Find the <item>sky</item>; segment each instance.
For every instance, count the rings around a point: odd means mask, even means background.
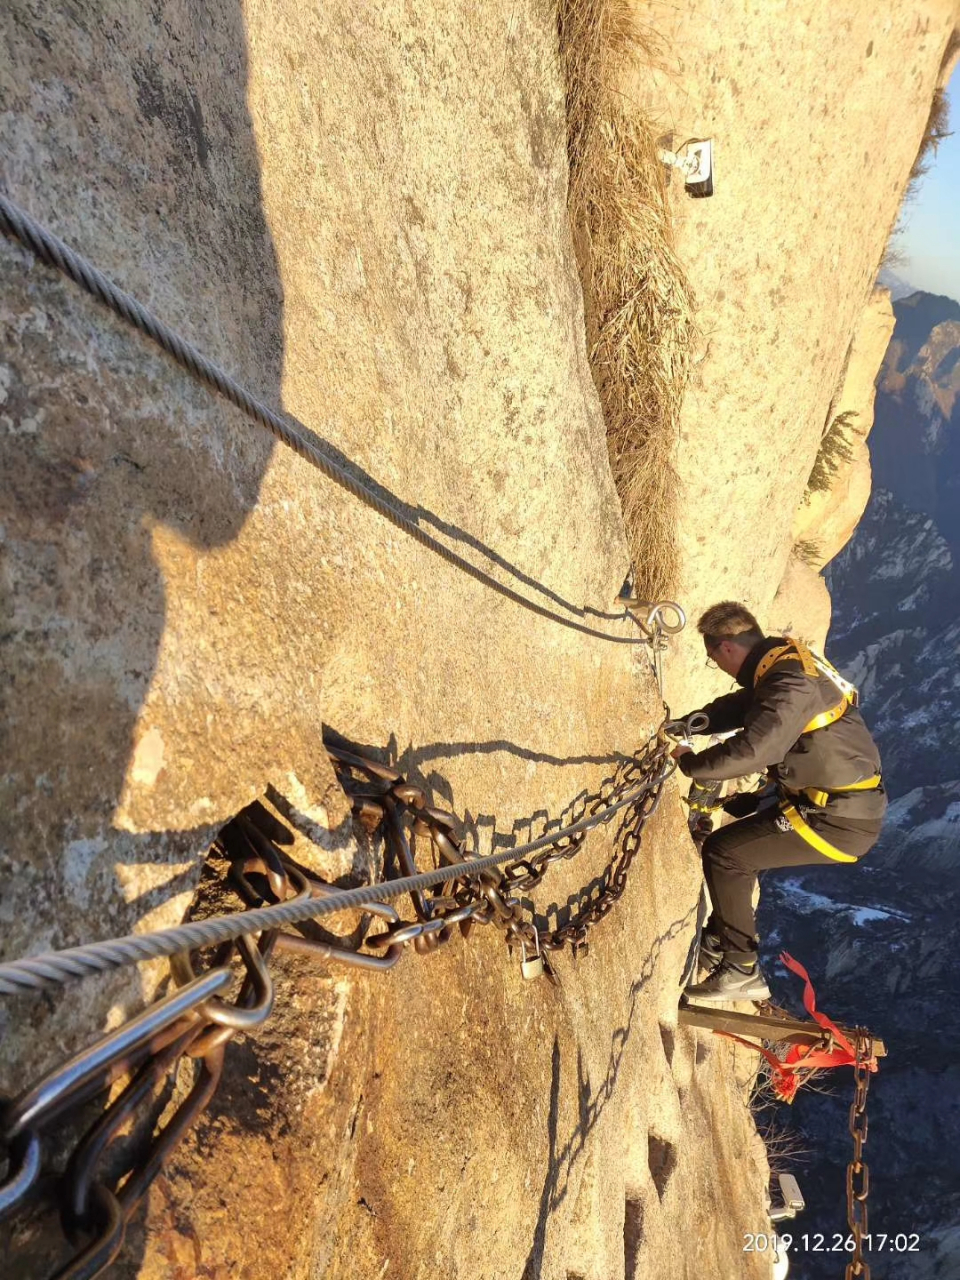
[[[923,178],[917,195],[904,209],[902,234],[898,236],[898,247],[905,259],[903,265],[894,268],[895,273],[908,283],[927,292],[946,295],[960,301],[960,68],[952,76],[947,96],[951,107],[950,118],[953,135],[940,143],[929,173]]]

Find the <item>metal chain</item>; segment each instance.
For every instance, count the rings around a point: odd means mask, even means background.
[[[292,900],[239,915],[219,916],[160,931],[83,945],[0,964],[0,994],[15,994],[65,982],[143,960],[175,955],[184,950],[235,940],[241,936],[396,899],[409,892],[424,890],[468,876],[477,877],[582,833],[610,819],[616,812],[640,799],[642,793],[653,783],[639,782],[635,794],[628,791],[598,813],[521,846],[463,862],[448,862],[434,870],[318,896],[306,890]],[[666,744],[657,736],[653,741],[660,744],[655,755],[661,771],[654,784],[659,788],[676,768],[667,758]]]
[[[870,1280],[870,1267],[863,1255],[863,1238],[869,1235],[868,1224],[869,1168],[863,1157],[862,1150],[867,1141],[868,1128],[867,1101],[871,1073],[870,1064],[873,1057],[873,1040],[863,1028],[857,1028],[855,1035],[855,1061],[853,1065],[855,1092],[849,1115],[849,1130],[853,1140],[853,1156],[847,1167],[846,1186],[848,1223],[854,1244],[852,1257],[846,1268],[844,1280]]]
[[[582,951],[588,929],[605,916],[624,892],[628,870],[638,850],[643,826],[656,809],[670,773],[667,737],[660,731],[579,807],[585,812],[577,820],[524,845],[495,855],[497,861],[470,858],[455,837],[456,817],[429,804],[427,793],[390,767],[348,750],[327,748],[361,827],[383,836],[386,862],[406,874],[369,889],[409,894],[415,919],[404,922],[391,904],[367,898],[360,904],[383,928],[364,934],[361,951],[318,936],[315,923],[304,923],[301,934],[261,927],[267,903],[301,906],[297,920],[306,921],[302,907],[344,909],[340,901],[354,891],[335,890],[292,863],[256,820],[256,806],[238,815],[221,831],[212,851],[227,863],[227,878],[249,909],[233,917],[233,934],[217,948],[207,971],[198,976],[185,946],[170,962],[177,989],[76,1055],[0,1109],[0,1153],[6,1152],[7,1175],[0,1187],[0,1218],[35,1197],[41,1184],[41,1136],[58,1118],[99,1096],[114,1083],[126,1078],[126,1085],[80,1139],[55,1187],[62,1231],[77,1251],[53,1280],[93,1280],[123,1248],[126,1227],[159,1171],[211,1101],[221,1076],[226,1045],[236,1034],[259,1027],[273,1010],[274,990],[268,964],[275,952],[291,951],[375,971],[392,968],[411,944],[413,952],[430,953],[458,932],[466,937],[474,925],[494,924],[523,955],[522,976],[551,975],[544,953],[568,943]],[[624,842],[598,899],[572,923],[542,935],[526,917],[516,893],[536,886],[553,863],[577,855],[587,831],[630,806],[617,839]],[[122,1182],[103,1173],[115,1139],[146,1109],[141,1152]],[[183,1102],[155,1133],[156,1102],[185,1060],[196,1060],[195,1077]],[[418,849],[426,840],[442,866],[432,873],[416,873]],[[240,958],[243,978],[235,1003],[226,1003],[221,995],[234,981],[235,959]],[[188,930],[210,922],[196,921],[182,927]]]
[[[57,270],[160,347],[187,372],[219,394],[330,479],[442,559],[504,597],[542,617],[586,635],[619,644],[652,646],[655,665],[660,664],[661,632],[671,634],[682,628],[664,622],[663,611],[670,608],[683,618],[680,608],[671,602],[651,606],[642,635],[614,635],[558,613],[520,593],[461,556],[426,531],[335,459],[333,448],[300,423],[275,412],[165,324],[133,296],[124,291],[85,258],[0,192],[0,232],[15,240],[49,266]],[[590,611],[558,602],[582,616],[589,611],[618,622],[634,616],[625,609],[622,616],[608,615],[597,610]]]

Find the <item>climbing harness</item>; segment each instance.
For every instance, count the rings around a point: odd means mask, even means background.
[[[128,1082],[79,1141],[55,1189],[61,1225],[78,1252],[55,1280],[93,1280],[122,1250],[127,1225],[163,1165],[212,1100],[221,1077],[226,1047],[235,1034],[257,1028],[270,1016],[275,996],[269,962],[276,953],[287,951],[383,973],[399,962],[406,947],[424,955],[476,925],[493,924],[519,952],[522,977],[552,976],[547,956],[569,944],[575,954],[584,952],[589,929],[608,914],[622,894],[646,824],[658,808],[666,780],[673,772],[667,737],[659,730],[635,756],[623,758],[614,776],[576,806],[574,820],[524,844],[483,857],[471,857],[454,835],[458,819],[430,804],[428,794],[390,766],[347,749],[327,747],[360,829],[382,838],[386,856],[402,873],[399,877],[344,891],[325,884],[289,861],[250,807],[225,826],[212,851],[247,910],[193,921],[177,928],[79,947],[0,965],[0,993],[25,993],[151,957],[170,956],[175,990],[74,1056],[0,1109],[0,1160],[5,1154],[7,1170],[0,1187],[0,1218],[40,1191],[42,1134],[65,1115],[124,1079]],[[553,863],[579,854],[587,832],[620,814],[624,813],[614,839],[615,856],[601,876],[599,891],[572,917],[547,930],[524,918],[518,894],[537,886]],[[142,1152],[123,1183],[107,1180],[100,1167],[118,1134],[161,1092],[184,1059],[198,1059],[199,1069],[190,1091],[154,1137],[152,1123]],[[380,925],[355,948],[317,936],[313,920],[361,907]],[[211,967],[198,975],[188,953],[216,945]],[[427,842],[439,866],[429,872],[417,872],[418,845]],[[409,893],[414,919],[404,921],[391,903]],[[235,983],[234,959],[241,965],[241,987],[234,1003],[225,1002],[226,989]],[[302,934],[283,931],[294,922],[303,925]]]
[[[836,722],[853,706],[858,706],[859,697],[856,688],[839,673],[828,660],[817,654],[801,642],[785,636],[786,644],[773,649],[761,659],[753,676],[755,689],[773,667],[784,661],[800,661],[805,675],[813,679],[818,675],[824,675],[834,684],[841,696],[839,702],[833,707],[812,718],[802,731],[804,733],[813,732]]]
[[[828,789],[819,789],[811,787],[803,789],[799,794],[803,795],[810,803],[819,808],[825,808],[831,796],[878,789],[882,783],[882,775],[878,773],[864,780],[842,786],[832,787]]]
[[[761,659],[754,676],[754,689],[774,667],[784,661],[800,661],[805,675],[814,679],[818,674],[824,675],[834,684],[841,696],[840,701],[833,707],[811,719],[804,727],[803,733],[814,732],[836,722],[851,708],[858,705],[858,691],[827,660],[800,642],[790,637],[785,637],[786,643],[773,649]],[[802,797],[816,808],[825,809],[831,796],[879,789],[882,785],[881,774],[849,784],[825,789],[812,787],[794,791],[777,779],[780,796],[780,812],[794,831],[819,852],[835,861],[856,862],[857,858],[837,848],[811,827],[796,802]]]
[[[835,861],[842,862],[857,862],[857,857],[842,851],[834,846],[808,824],[798,809],[791,803],[782,799],[779,808],[783,816],[798,835],[819,852]]]

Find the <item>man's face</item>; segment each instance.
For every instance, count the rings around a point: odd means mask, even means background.
[[[747,650],[732,640],[724,639],[713,645],[706,644],[706,649],[708,660],[714,662],[719,669],[732,677],[736,677],[747,654]]]

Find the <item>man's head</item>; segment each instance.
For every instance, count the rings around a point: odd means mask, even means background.
[[[758,621],[750,611],[737,602],[726,601],[714,605],[707,609],[698,621],[698,630],[703,637],[707,655],[728,675],[736,677],[747,655],[764,637]]]

